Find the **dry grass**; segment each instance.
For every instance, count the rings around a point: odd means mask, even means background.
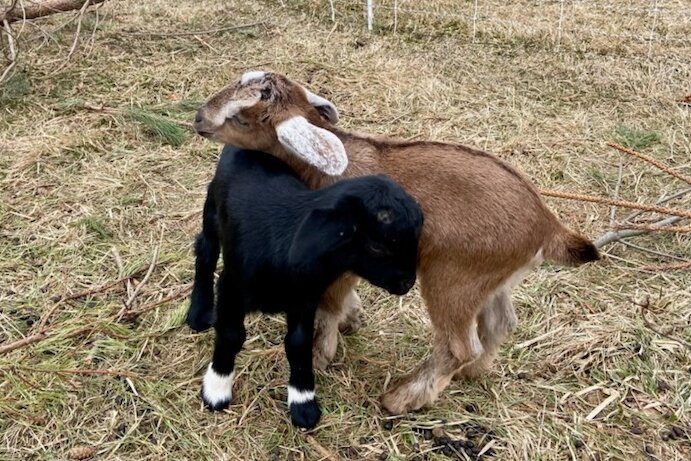
[[[188,301],[181,296],[133,319],[117,317],[159,247],[157,266],[133,303],[134,310],[187,287],[194,271],[191,248],[206,184],[214,169],[218,147],[171,127],[169,121],[190,121],[195,105],[249,67],[282,71],[327,95],[343,110],[343,126],[405,137],[467,142],[491,150],[524,170],[540,187],[611,196],[617,182],[619,155],[604,144],[612,140],[636,147],[687,175],[691,172],[691,109],[675,101],[691,92],[689,18],[683,2],[664,2],[664,14],[655,19],[656,41],[648,42],[653,17],[624,0],[609,0],[614,10],[570,1],[559,33],[559,2],[478,1],[480,20],[473,35],[472,2],[399,1],[401,9],[394,19],[390,2],[378,2],[375,33],[364,32],[361,2],[335,1],[337,24],[331,23],[329,1],[113,1],[82,18],[81,43],[68,65],[52,75],[71,47],[76,29],[68,14],[38,21],[21,31],[19,72],[0,91],[0,347],[37,331],[39,319],[54,308],[44,340],[0,356],[0,459],[63,459],[80,444],[95,448],[97,459],[317,459],[330,452],[333,457],[415,459],[417,449],[430,459],[448,459],[418,429],[442,425],[451,436],[465,436],[469,423],[494,430],[496,460],[631,459],[683,460],[691,458],[689,434],[667,441],[669,428],[691,425],[691,362],[688,349],[667,336],[691,342],[691,278],[689,270],[658,272],[641,267],[678,261],[620,244],[609,247],[603,263],[571,271],[545,266],[533,272],[514,295],[521,323],[489,376],[476,382],[454,383],[431,410],[392,420],[383,415],[377,399],[390,378],[408,370],[427,353],[428,320],[417,292],[398,299],[362,284],[367,326],[341,343],[335,365],[317,377],[324,417],[312,438],[291,428],[285,406],[287,367],[282,348],[283,324],[281,317],[251,317],[247,342],[240,359],[234,406],[220,415],[203,412],[198,397],[200,374],[210,357],[212,334],[194,335],[181,324]],[[624,158],[620,197],[650,203],[683,185],[633,158]],[[550,199],[549,203],[565,222],[595,237],[609,227],[609,210],[603,206]],[[637,239],[634,244],[685,260],[691,255],[690,235],[661,234]],[[55,298],[102,286],[138,270],[137,276],[104,292],[55,305]],[[180,32],[262,22],[257,26],[203,34],[176,35]],[[444,14],[404,13],[403,9],[435,10]],[[651,301],[644,320],[636,303]],[[669,203],[688,210],[690,198]]]

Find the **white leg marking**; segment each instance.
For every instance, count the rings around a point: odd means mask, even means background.
[[[212,368],[212,364],[209,364],[207,371],[203,379],[203,388],[202,386],[203,397],[206,402],[212,405],[216,405],[222,402],[230,401],[232,397],[232,387],[234,376],[234,371],[227,375],[221,375],[215,372]]]
[[[262,79],[266,74],[266,72],[262,71],[247,71],[241,78],[241,85],[245,85],[252,81]]]
[[[299,390],[289,385],[288,388],[288,405],[305,403],[311,401],[315,400],[315,392],[312,390]]]

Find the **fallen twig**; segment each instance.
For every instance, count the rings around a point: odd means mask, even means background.
[[[614,143],[608,143],[607,145],[619,151],[638,158],[652,165],[666,173],[691,185],[691,177],[686,176],[676,172],[669,167],[660,162],[659,161],[648,156]]]
[[[671,195],[666,197],[662,198],[655,202],[655,205],[658,206],[668,202],[677,198],[679,198],[691,192],[691,188],[686,188]],[[643,210],[639,210],[634,212],[625,218],[624,218],[623,222],[629,222],[647,211]]]
[[[123,315],[124,318],[132,318],[140,315],[143,313],[154,309],[162,304],[187,295],[192,289],[192,285],[190,284],[185,287],[157,301],[146,304],[135,310],[125,312]]]
[[[0,346],[0,355],[2,355],[25,346],[35,343],[43,339],[48,335],[44,332],[39,332],[8,344]]]
[[[617,229],[630,229],[641,230],[649,232],[666,232],[687,233],[691,232],[691,226],[678,226],[650,224],[624,223],[622,224],[615,224],[613,227]]]
[[[189,36],[210,34],[253,27],[264,25],[265,21],[258,22],[241,25],[223,27],[211,29],[190,31],[172,32],[136,32],[120,31],[119,34],[139,36],[156,36],[160,37],[171,36]]]
[[[89,6],[93,3],[89,0],[85,0],[79,12],[77,20],[77,27],[73,41],[72,45],[66,57],[63,61],[50,75],[51,76],[56,74],[66,66],[69,62],[77,47],[77,46],[81,32],[82,22],[83,16],[88,6]]]
[[[67,296],[62,296],[57,299],[53,298],[55,305],[43,316],[38,324],[36,333],[15,341],[11,343],[0,346],[0,355],[4,354],[25,346],[35,343],[44,339],[51,335],[49,328],[49,320],[59,307],[68,301],[100,293],[107,291],[128,280],[144,270],[142,267],[126,277],[121,278],[113,282],[108,283],[102,286]],[[67,337],[75,336],[87,331],[93,330],[93,328],[86,328],[70,334]]]
[[[615,230],[613,231],[609,231],[593,242],[596,247],[600,248],[610,243],[624,239],[648,233],[648,230]],[[684,219],[680,217],[671,217],[655,223],[656,226],[662,226],[671,225]]]
[[[8,41],[9,57],[9,64],[0,76],[0,83],[4,81],[17,64],[16,57],[17,59],[17,52],[15,46],[13,32],[7,20],[3,20],[2,25],[3,31],[6,36]]]
[[[0,13],[0,22],[5,21],[10,23],[22,20],[34,19],[50,15],[55,13],[75,10],[83,8],[85,3],[92,5],[100,4],[107,0],[44,0],[40,2],[31,2],[24,4],[13,3],[12,7]]]
[[[664,207],[649,205],[622,200],[594,196],[541,189],[540,193],[545,196],[588,202],[597,203],[608,205],[614,205],[625,208],[637,209],[645,211],[654,212],[687,218],[691,219],[691,212]]]
[[[32,423],[40,425],[44,425],[48,424],[48,420],[46,418],[38,417],[30,415],[25,412],[21,412],[7,406],[3,406],[1,411],[10,413],[16,416],[25,418],[32,422]]]
[[[140,378],[141,375],[134,373],[120,370],[102,369],[60,369],[54,370],[29,367],[21,367],[22,370],[34,371],[35,372],[65,374],[90,375],[122,376],[132,378]]]
[[[161,243],[159,243],[154,250],[151,262],[147,271],[144,277],[140,283],[136,286],[133,292],[129,297],[125,303],[125,308],[130,308],[132,304],[141,290],[145,284],[149,279],[153,271],[156,266]]]
[[[619,199],[619,192],[623,177],[623,162],[621,158],[620,159],[618,171],[618,177],[613,194],[613,199]],[[610,224],[614,224],[616,217],[616,205],[612,205],[610,211]]]
[[[646,311],[649,310],[650,305],[648,297],[643,303],[639,303],[634,300],[631,300],[632,303],[640,307],[640,313],[643,320],[647,328],[660,336],[664,337],[680,344],[690,349],[691,349],[691,344],[683,340],[667,334],[660,331],[653,327],[653,326],[650,322],[645,315]]]
[[[120,284],[124,283],[128,280],[136,276],[145,270],[146,267],[141,267],[134,271],[130,274],[126,276],[98,287],[90,289],[74,294],[66,296],[60,297],[53,297],[52,300],[56,302],[63,302],[102,293],[111,289],[115,287]]]
[[[628,247],[660,257],[665,258],[674,259],[680,261],[686,261],[686,259],[672,254],[666,253],[637,245],[627,241],[622,241],[621,243]]]
[[[319,454],[321,456],[330,461],[340,461],[340,457],[332,453],[320,444],[314,437],[310,435],[306,435],[306,438],[309,443]]]

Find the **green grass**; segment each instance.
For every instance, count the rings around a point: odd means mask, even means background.
[[[144,109],[134,109],[129,109],[125,112],[127,117],[136,121],[140,124],[144,131],[154,139],[164,144],[174,147],[180,147],[188,138],[186,130],[177,123],[166,117],[149,111]]]
[[[615,130],[615,137],[619,143],[623,144],[626,147],[636,150],[641,150],[647,148],[660,141],[661,137],[659,132],[640,129],[635,129],[622,125],[618,125]]]

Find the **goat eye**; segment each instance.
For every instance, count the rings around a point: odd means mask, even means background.
[[[241,128],[245,128],[249,126],[249,123],[243,119],[238,115],[233,116],[228,119],[236,126]]]
[[[266,87],[261,90],[261,97],[260,95],[261,100],[268,100],[271,95],[271,89],[270,87]]]
[[[383,255],[388,253],[388,252],[387,248],[383,245],[376,243],[373,242],[369,243],[368,248],[371,253],[375,255]]]

